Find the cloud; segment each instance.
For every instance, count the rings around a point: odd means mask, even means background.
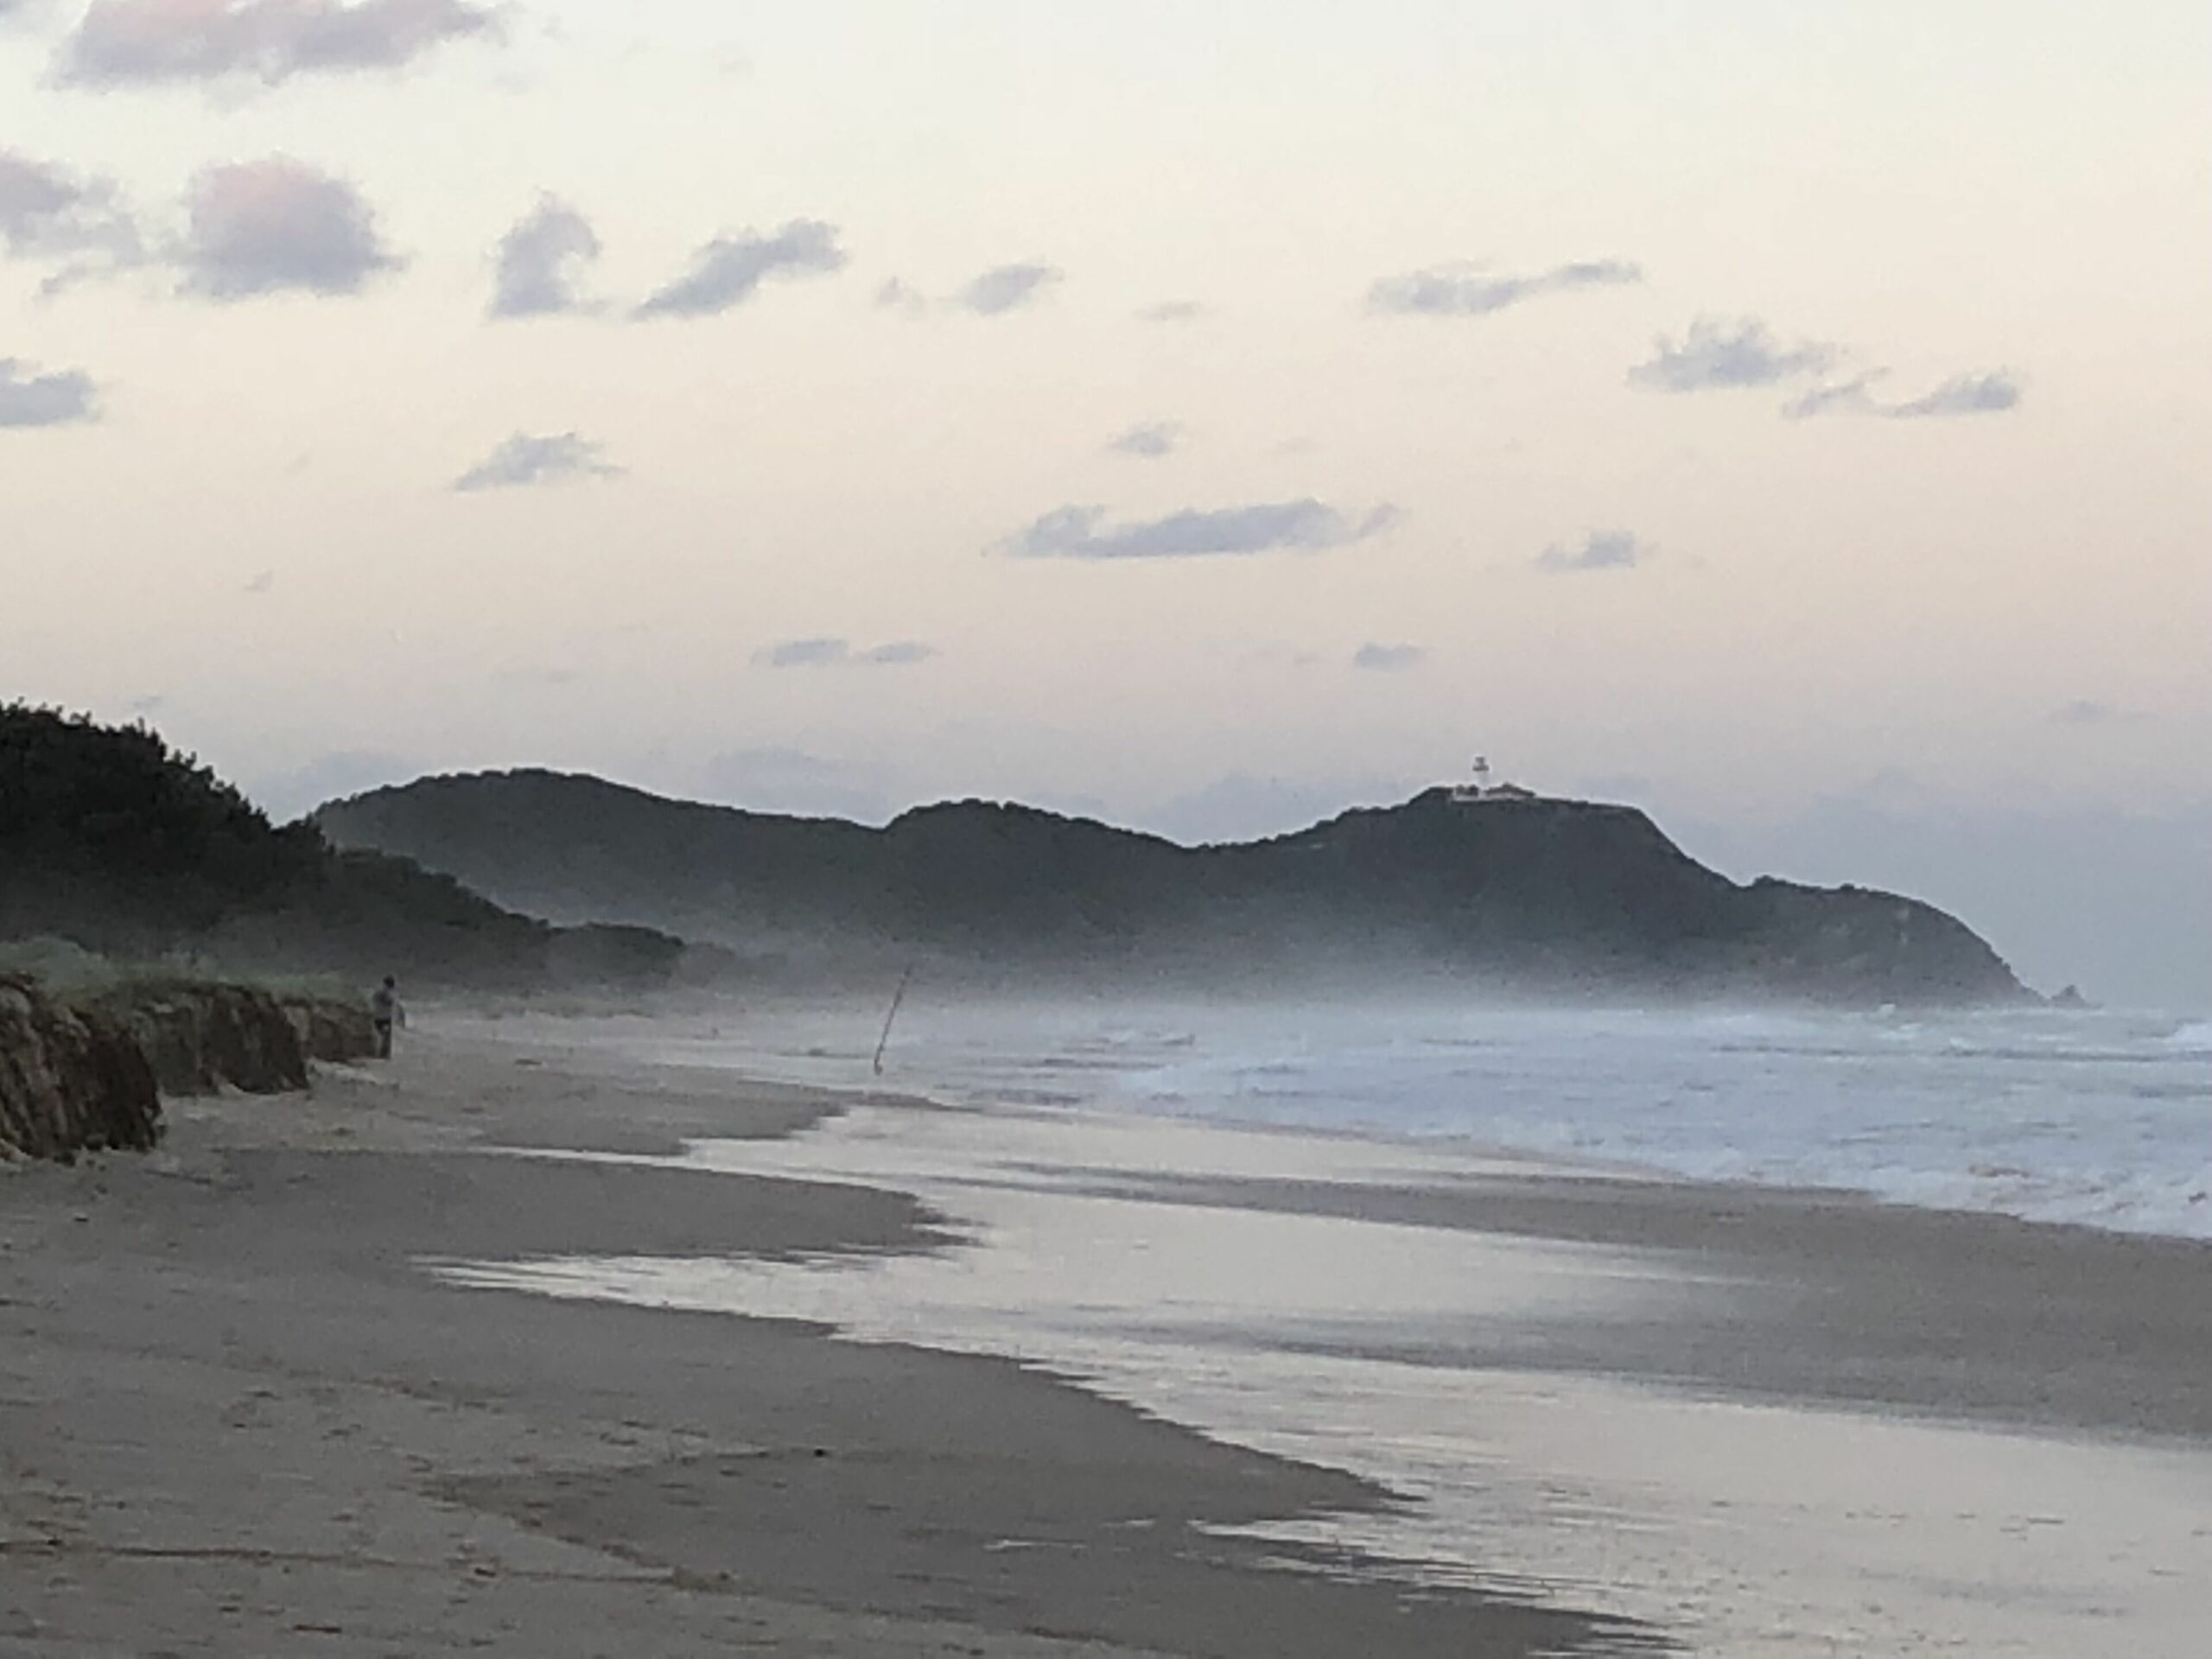
[[[910,665],[928,660],[938,654],[934,647],[920,640],[901,640],[860,650],[841,637],[817,637],[779,642],[754,652],[754,664],[776,669],[820,667],[881,667]]]
[[[1360,646],[1352,658],[1352,665],[1357,670],[1382,672],[1397,672],[1409,670],[1418,665],[1427,655],[1426,649],[1415,645],[1370,642]]]
[[[1872,394],[1872,386],[1886,375],[1886,371],[1877,368],[1846,381],[1819,385],[1808,391],[1783,408],[1785,418],[1802,419],[1837,413],[1879,413],[1883,410]]]
[[[95,384],[80,370],[40,375],[30,365],[15,359],[0,359],[0,429],[41,428],[91,422],[98,418]]]
[[[2022,389],[2008,371],[1999,370],[1955,376],[1922,397],[1887,409],[1883,412],[1894,418],[1941,417],[2008,411],[2021,402]]]
[[[885,279],[876,290],[874,302],[878,308],[895,310],[906,316],[919,315],[928,308],[929,302],[922,292],[898,277]]]
[[[1733,322],[1701,316],[1679,341],[1659,336],[1654,358],[1628,371],[1630,384],[1669,392],[1766,386],[1825,369],[1835,360],[1835,348],[1815,341],[1785,345],[1777,340],[1764,321],[1750,318]]]
[[[1783,414],[1797,420],[1831,414],[1859,414],[1900,420],[2005,412],[2018,406],[2022,397],[2021,387],[2007,370],[1956,375],[1918,398],[1887,404],[1874,397],[1872,387],[1887,375],[1887,370],[1875,369],[1844,383],[1816,386],[1784,407]]]
[[[493,318],[514,318],[577,313],[593,308],[578,291],[579,278],[601,251],[601,241],[590,224],[579,212],[556,198],[546,194],[532,213],[516,223],[502,238],[497,251],[495,289],[489,313]]]
[[[472,493],[499,488],[546,485],[584,478],[607,478],[620,475],[623,469],[603,460],[601,446],[573,432],[538,436],[517,433],[501,443],[490,455],[455,480],[451,487],[457,492]]]
[[[1547,549],[1535,562],[1538,569],[1554,573],[1591,572],[1630,569],[1649,561],[1656,550],[1630,532],[1623,531],[1592,531],[1578,549],[1555,544]]]
[[[2134,724],[2144,721],[2149,717],[2140,711],[2116,706],[2093,700],[2081,699],[2067,703],[2053,712],[2050,719],[2055,723],[2080,726]]]
[[[766,279],[779,276],[798,277],[834,274],[848,264],[848,255],[839,247],[836,226],[815,219],[792,219],[771,236],[748,230],[717,238],[698,251],[690,273],[658,290],[636,308],[638,318],[708,316],[721,314],[751,298]]]
[[[1160,459],[1172,454],[1181,445],[1184,432],[1179,424],[1172,422],[1153,422],[1136,425],[1121,433],[1109,441],[1108,448],[1116,453],[1142,459]]]
[[[997,316],[1034,302],[1063,279],[1063,273],[1052,266],[1034,263],[1015,263],[992,268],[974,277],[956,295],[954,302],[977,315]]]
[[[1542,295],[1594,287],[1635,284],[1643,282],[1643,269],[1631,263],[1611,259],[1572,263],[1529,275],[1493,275],[1471,264],[1450,264],[1379,280],[1370,289],[1369,309],[1378,314],[1443,316],[1486,315]]]
[[[1108,525],[1103,507],[1069,505],[1045,515],[1002,545],[1001,550],[1016,557],[1107,560],[1255,555],[1281,551],[1314,551],[1348,545],[1382,533],[1398,520],[1397,510],[1385,504],[1354,518],[1315,499],[1213,509],[1187,509],[1155,519]]]
[[[0,247],[14,257],[66,262],[66,268],[47,282],[50,290],[101,267],[118,268],[137,263],[144,257],[142,238],[131,214],[118,203],[117,188],[111,181],[79,178],[58,165],[38,161],[20,153],[0,149]]]
[[[285,156],[208,168],[195,179],[188,201],[189,229],[173,256],[183,271],[183,289],[221,302],[294,290],[333,296],[356,294],[374,276],[404,264],[383,245],[369,204],[350,184]]]
[[[340,73],[401,67],[451,40],[497,37],[502,30],[494,10],[459,0],[94,0],[59,54],[60,77],[67,83],[99,87],[256,78],[272,86],[298,75]]]
[[[1180,323],[1198,321],[1210,315],[1209,308],[1199,302],[1189,301],[1166,301],[1140,308],[1134,315],[1138,321],[1154,323]]]

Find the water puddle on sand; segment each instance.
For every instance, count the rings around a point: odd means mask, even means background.
[[[2212,1621],[2212,1454],[2059,1440],[1841,1412],[1696,1400],[1622,1379],[1486,1370],[1375,1357],[1467,1346],[1468,1334],[1532,1321],[1644,1319],[1672,1305],[1707,1318],[1732,1287],[1686,1277],[1661,1255],[1466,1231],[1130,1196],[1162,1170],[1215,1179],[1466,1188],[1530,1166],[1417,1147],[1086,1114],[951,1112],[863,1108],[786,1141],[702,1141],[682,1159],[631,1160],[874,1185],[915,1193],[954,1221],[963,1242],[938,1255],[784,1262],[632,1257],[443,1265],[460,1284],[821,1322],[849,1338],[1018,1357],[1227,1441],[1370,1477],[1414,1500],[1394,1511],[1258,1529],[1261,1536],[1357,1547],[1422,1577],[1532,1594],[1646,1621],[1724,1659],[1792,1655],[2013,1654],[2098,1659],[2201,1659]]]

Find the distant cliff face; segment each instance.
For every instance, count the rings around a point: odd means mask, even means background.
[[[1409,975],[1498,993],[1785,998],[1859,1003],[2004,1001],[2026,995],[2001,959],[1964,925],[1929,906],[1892,895],[1764,881],[1742,887],[1683,855],[1640,810],[1563,801],[1458,803],[1435,790],[1394,809],[1358,811],[1264,842],[1196,848],[1019,806],[965,801],[913,810],[881,830],[672,802],[588,778],[517,772],[435,779],[327,805],[315,820],[335,844],[402,854],[518,908],[559,920],[638,923],[781,959],[785,969],[919,957],[965,974],[1024,985],[1065,981],[1165,988],[1327,988]]]

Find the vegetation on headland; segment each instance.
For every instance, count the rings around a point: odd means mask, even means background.
[[[48,938],[118,961],[188,963],[197,971],[340,975],[356,981],[396,972],[410,983],[524,990],[568,982],[658,985],[676,973],[685,951],[681,941],[638,927],[561,929],[502,908],[448,876],[387,853],[334,849],[312,822],[277,826],[232,785],[143,725],[115,727],[19,703],[0,706],[0,941]]]

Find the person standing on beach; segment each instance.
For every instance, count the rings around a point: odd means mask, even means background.
[[[371,1014],[374,1036],[374,1057],[384,1060],[391,1058],[393,1026],[404,1019],[396,990],[396,982],[393,976],[387,975],[371,996]]]

